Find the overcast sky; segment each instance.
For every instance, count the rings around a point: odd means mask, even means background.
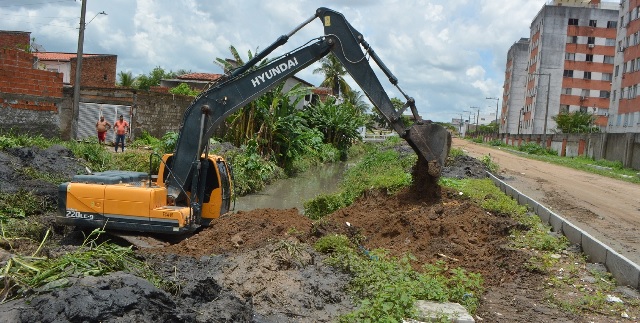
[[[318,7],[327,7],[342,13],[351,24],[359,31],[397,78],[403,91],[416,99],[416,105],[424,119],[449,122],[473,106],[481,108],[481,114],[495,113],[496,102],[485,97],[502,97],[507,50],[522,37],[529,37],[529,25],[547,0],[331,0],[321,1],[297,0],[87,0],[84,53],[118,55],[117,71],[131,72],[135,76],[148,73],[157,65],[168,71],[187,70],[206,73],[222,73],[221,68],[212,62],[217,58],[229,58],[229,45],[235,46],[246,61],[248,51],[261,50],[312,16]],[[77,52],[79,18],[81,11],[81,0],[0,0],[0,30],[27,31],[45,51]],[[268,57],[275,57],[294,49],[323,34],[321,21],[315,20],[290,38],[287,44]],[[297,76],[318,86],[323,76],[311,73],[315,65],[299,72]],[[391,97],[403,97],[382,75],[381,82]],[[108,15],[96,15],[103,11]]]

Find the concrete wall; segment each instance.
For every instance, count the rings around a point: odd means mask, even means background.
[[[181,125],[183,120],[183,116],[186,109],[193,100],[193,97],[151,92],[145,92],[137,94],[137,101],[133,108],[133,121],[132,126],[136,129],[134,135],[139,136],[144,131],[158,138],[171,131],[179,131]]]
[[[565,156],[570,157],[583,156],[596,159],[596,160],[603,159],[622,162],[624,167],[640,170],[640,133],[591,133],[589,134],[559,134],[547,135],[548,142],[547,147],[558,152],[558,156]],[[524,135],[504,135],[500,138],[504,143],[516,147],[528,142],[542,143],[542,135]],[[493,139],[489,137],[484,140],[488,141]]]

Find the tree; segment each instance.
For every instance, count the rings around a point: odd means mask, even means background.
[[[192,96],[194,97],[196,96],[201,92],[190,88],[186,83],[180,83],[179,85],[169,90],[169,93],[183,95]]]
[[[320,85],[324,87],[330,87],[334,96],[338,97],[341,93],[344,94],[352,90],[344,78],[347,73],[341,63],[332,52],[320,60],[321,65],[322,66],[313,70],[313,74],[324,74],[324,79]]]
[[[561,113],[551,118],[556,122],[557,126],[557,131],[563,133],[576,133],[599,132],[599,128],[593,125],[595,120],[595,116],[587,112],[575,111],[576,112],[565,113]]]
[[[216,58],[213,62],[223,68],[224,73],[230,73],[235,69],[245,64],[245,62],[238,52],[236,48],[232,45],[228,47],[233,58],[232,60],[220,58]],[[257,64],[250,68],[247,72],[255,69],[262,66],[266,65],[270,60],[265,58]],[[249,60],[253,59],[255,55],[249,50],[247,54]],[[255,54],[258,54],[257,48]]]
[[[120,71],[118,74],[118,78],[119,80],[117,84],[118,86],[123,87],[133,87],[135,83],[135,79],[132,74],[133,73],[129,72]]]
[[[308,107],[304,110],[305,118],[310,128],[315,128],[324,134],[324,142],[331,144],[341,152],[341,158],[345,160],[347,151],[354,141],[358,140],[361,137],[357,129],[366,124],[367,119],[365,115],[358,112],[355,107],[347,104],[337,104],[335,97],[328,97],[325,102],[320,101]]]
[[[230,115],[225,121],[226,128],[225,139],[237,146],[246,145],[249,141],[254,140],[256,133],[259,129],[260,111],[258,111],[256,101],[252,101],[243,107],[238,111]],[[216,58],[214,63],[222,67],[225,73],[229,73],[236,68],[245,64],[243,59],[232,44],[229,49],[234,60],[230,60],[221,58]],[[269,60],[265,59],[256,66],[262,66],[267,64]],[[252,52],[248,50],[248,59],[250,60],[255,56]],[[255,70],[256,65],[249,70]]]
[[[372,114],[371,118],[374,122],[378,124],[378,127],[385,129],[389,129],[391,127],[390,126],[387,120],[384,116],[380,114],[378,110],[376,109],[375,113]],[[390,99],[390,100],[395,111],[397,111],[401,110],[404,105],[403,101],[402,101],[398,98],[395,97]],[[403,122],[406,124],[410,124],[411,122],[408,117],[403,117]]]
[[[348,92],[343,93],[343,99],[344,104],[348,104],[355,108],[355,110],[362,114],[366,113],[370,108],[369,104],[365,100],[366,98],[361,92],[353,90]]]
[[[151,86],[159,86],[161,79],[168,79],[177,77],[176,73],[171,71],[167,72],[161,67],[157,66],[147,75],[141,75],[136,78],[135,87],[144,90],[149,90]]]

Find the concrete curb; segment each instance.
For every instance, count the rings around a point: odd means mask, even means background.
[[[521,205],[525,205],[531,210],[535,212],[542,221],[542,222],[551,226],[553,231],[564,234],[571,243],[580,245],[583,253],[588,256],[588,261],[594,263],[602,263],[613,276],[619,285],[625,285],[640,290],[640,266],[634,263],[616,252],[609,247],[560,216],[556,214],[538,202],[523,194],[489,172],[487,173],[497,187],[507,195],[511,197]]]

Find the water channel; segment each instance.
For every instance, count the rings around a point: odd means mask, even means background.
[[[234,211],[245,211],[262,208],[286,209],[293,208],[297,208],[302,215],[304,212],[303,202],[312,199],[319,195],[334,193],[338,188],[340,182],[347,167],[347,163],[343,162],[320,165],[313,168],[295,177],[279,180],[272,184],[267,186],[261,192],[236,198]]]

